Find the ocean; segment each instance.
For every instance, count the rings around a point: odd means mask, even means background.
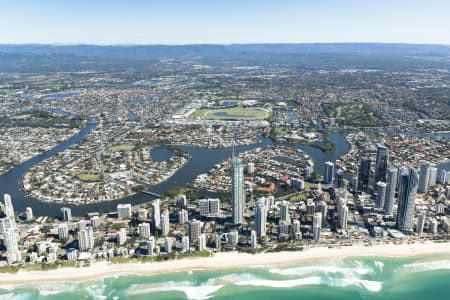
[[[450,299],[450,257],[441,255],[432,257],[426,256],[411,258],[394,259],[382,258],[353,258],[340,260],[334,259],[317,261],[312,263],[282,267],[258,267],[221,271],[200,270],[151,276],[118,275],[84,282],[50,283],[39,283],[16,286],[0,286],[0,299],[112,299],[212,299],[216,300],[227,299],[239,300],[244,299],[366,299]]]

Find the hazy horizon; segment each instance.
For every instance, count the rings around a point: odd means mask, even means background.
[[[281,44],[324,43],[392,43],[450,45],[450,21],[447,16],[450,9],[450,2],[441,0],[422,1],[418,0],[402,0],[394,1],[382,0],[370,2],[353,0],[333,1],[328,0],[308,1],[285,0],[211,1],[202,0],[190,1],[171,0],[165,1],[147,1],[137,0],[130,3],[114,0],[110,1],[102,0],[93,2],[85,0],[73,1],[63,1],[42,0],[37,3],[31,0],[11,1],[0,0],[0,44],[26,44],[149,45],[246,44]]]

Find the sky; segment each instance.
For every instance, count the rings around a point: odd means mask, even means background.
[[[450,0],[265,0],[83,0],[0,0],[0,43],[115,44],[181,44],[216,43],[220,44],[241,43],[293,43],[316,42],[383,42],[445,44],[450,45]]]

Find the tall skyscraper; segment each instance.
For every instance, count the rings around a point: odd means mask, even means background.
[[[376,207],[381,209],[385,209],[384,208],[386,193],[387,186],[385,182],[378,181],[376,185]]]
[[[235,155],[233,149],[232,162],[232,206],[233,224],[244,224],[244,212],[245,200],[244,179],[243,166],[242,162],[239,157]]]
[[[400,230],[411,231],[413,230],[413,226],[415,205],[416,195],[419,183],[419,177],[415,169],[411,167],[405,167],[401,169],[400,175],[398,203],[397,226]]]
[[[284,201],[281,202],[280,207],[280,221],[284,222],[288,224],[290,223],[289,206],[289,202],[284,200]]]
[[[15,263],[16,262],[20,262],[22,259],[21,253],[19,250],[17,236],[15,231],[13,228],[9,228],[4,231],[4,242],[7,252],[7,260],[9,264]]]
[[[348,212],[348,207],[344,205],[340,208],[339,219],[339,224],[341,229],[345,229],[347,228]]]
[[[170,211],[166,210],[161,214],[161,233],[163,237],[167,237],[169,233],[170,227],[170,223],[169,212]]]
[[[344,186],[344,171],[342,169],[338,169],[336,172],[336,187],[339,188],[343,188]]]
[[[371,168],[371,159],[368,157],[366,157],[361,160],[359,170],[359,177],[358,175],[359,181],[359,185],[361,189],[367,191],[369,183],[370,174]]]
[[[155,199],[152,203],[152,220],[153,230],[156,231],[157,229],[161,229],[160,210],[160,199]]]
[[[72,218],[71,209],[67,207],[63,207],[59,210],[61,210],[62,216],[63,221],[71,222],[72,220]]]
[[[14,208],[13,208],[11,196],[8,194],[4,194],[5,211],[6,217],[7,217],[11,218],[15,220]]]
[[[435,165],[431,165],[433,166],[430,169],[430,173],[428,183],[428,187],[432,187],[432,186],[436,185],[437,179],[438,169]]]
[[[266,229],[267,211],[264,199],[259,199],[257,202],[255,218],[255,223],[256,231],[257,235],[261,237],[266,235]]]
[[[385,145],[379,143],[378,145],[377,143],[377,151],[375,169],[375,183],[378,183],[379,181],[386,182],[387,180],[387,174],[389,158],[388,149]]]
[[[385,214],[391,215],[392,214],[394,201],[395,193],[397,185],[398,172],[396,168],[390,168],[388,172],[388,177],[386,187],[385,199],[384,206],[384,210]]]
[[[198,241],[198,237],[200,236],[201,232],[201,222],[197,220],[193,219],[189,224],[189,235],[190,241],[194,242]]]
[[[315,241],[319,241],[320,237],[320,232],[322,224],[322,213],[320,212],[316,212],[318,213],[314,213],[313,222],[313,238]]]
[[[331,184],[334,180],[334,163],[330,161],[326,161],[328,162],[325,162],[325,166],[324,181],[327,184]]]
[[[431,164],[430,163],[425,161],[421,163],[420,168],[419,179],[418,188],[417,192],[422,193],[427,193],[428,191],[428,184],[430,176],[431,166]]]
[[[256,247],[257,249],[257,234],[255,230],[251,230],[251,235],[250,242],[251,248],[255,249]]]
[[[5,212],[6,218],[4,219],[8,219],[6,221],[9,226],[5,227],[6,228],[11,228],[15,230],[16,232],[17,228],[16,221],[15,217],[14,208],[13,208],[11,196],[8,194],[4,194]]]

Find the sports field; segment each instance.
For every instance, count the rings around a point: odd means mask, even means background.
[[[229,108],[217,109],[201,109],[196,111],[190,115],[190,118],[208,119],[215,120],[260,120],[268,118],[270,116],[270,112],[267,111],[248,108],[234,107]]]

